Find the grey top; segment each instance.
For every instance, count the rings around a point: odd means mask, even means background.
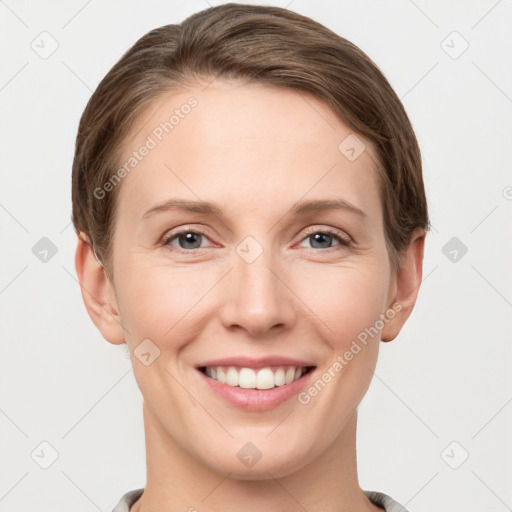
[[[409,512],[405,508],[389,496],[381,492],[373,491],[363,491],[373,504],[383,507],[386,512]],[[140,489],[132,490],[123,495],[121,499],[112,511],[113,512],[129,512],[129,509],[142,494],[144,489]]]

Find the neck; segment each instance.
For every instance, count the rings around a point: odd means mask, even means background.
[[[263,510],[270,512],[320,511],[327,512],[383,511],[380,507],[373,505],[360,489],[357,476],[356,439],[357,412],[351,416],[332,445],[311,463],[281,478],[275,478],[268,472],[268,478],[257,480],[242,480],[218,473],[203,464],[180,447],[165,431],[145,404],[144,417],[147,465],[147,482],[143,495],[131,508],[129,512],[146,512],[158,510],[175,511],[190,511],[233,512],[243,510],[247,512],[259,512]]]

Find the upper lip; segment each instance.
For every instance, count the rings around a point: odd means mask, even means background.
[[[231,366],[253,368],[262,368],[272,366],[310,367],[315,366],[311,361],[304,360],[282,356],[274,355],[276,356],[269,356],[253,358],[254,357],[241,356],[222,358],[206,361],[195,366],[198,368],[205,367]]]

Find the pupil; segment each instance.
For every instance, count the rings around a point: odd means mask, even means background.
[[[186,238],[185,239],[185,244],[190,244],[192,244],[192,247],[188,245],[184,247],[183,246],[180,242],[180,246],[182,246],[182,248],[187,248],[190,249],[190,248],[196,248],[200,247],[200,243],[201,242],[197,243],[197,239],[195,245],[194,243],[194,237],[198,236],[202,236],[191,232],[184,235],[181,235],[180,239]]]
[[[321,233],[317,233],[313,235],[313,239],[314,243],[318,242],[322,243],[322,239],[324,239],[324,243],[326,238],[328,243],[329,239],[330,241],[331,236],[327,234]]]

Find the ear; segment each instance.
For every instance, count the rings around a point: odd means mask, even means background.
[[[124,330],[122,326],[117,303],[112,285],[109,280],[103,267],[96,257],[89,238],[87,234],[81,232],[78,236],[78,241],[75,256],[75,266],[80,285],[83,300],[90,317],[105,339],[113,344],[121,344],[125,342]]]
[[[395,271],[391,285],[391,300],[388,306],[389,313],[386,315],[391,318],[384,326],[381,333],[381,341],[388,342],[396,338],[412,311],[416,302],[422,278],[422,268],[424,252],[425,231],[421,228],[416,228],[411,235],[410,241],[407,247],[402,253],[402,262],[399,270]],[[392,318],[391,311],[395,312]]]

